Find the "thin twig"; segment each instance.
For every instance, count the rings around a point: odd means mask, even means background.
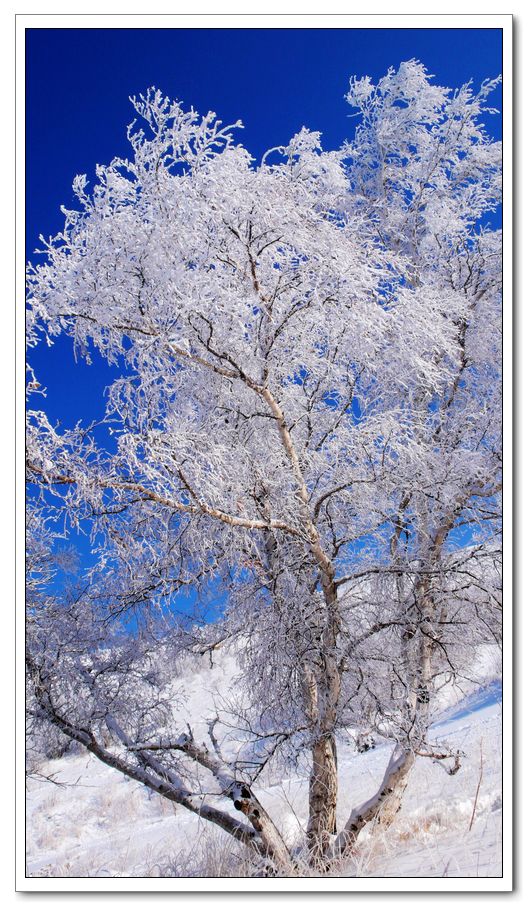
[[[479,777],[475,795],[472,814],[468,830],[468,834],[471,831],[474,821],[476,810],[479,793],[482,780],[483,772],[483,760],[482,741],[481,737],[480,744],[480,766]]]

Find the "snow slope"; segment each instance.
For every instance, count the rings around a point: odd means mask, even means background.
[[[43,776],[29,778],[27,796],[27,875],[33,877],[173,877],[246,875],[244,851],[224,833],[124,777],[84,753],[44,762],[39,769]],[[440,763],[420,758],[413,772],[400,814],[389,832],[365,829],[359,839],[356,856],[338,870],[341,875],[360,877],[501,877],[502,871],[501,687],[497,680],[446,710],[430,735],[464,752],[461,769],[450,777]],[[390,753],[390,745],[381,745],[359,756],[349,744],[339,747],[340,792],[338,822],[342,826],[351,807],[369,797],[378,786]],[[288,838],[294,844],[306,819],[307,777],[300,772],[257,792]],[[211,670],[198,671],[187,678],[185,709],[191,717],[212,707],[213,694],[223,693],[237,672],[232,659],[226,658]],[[50,775],[54,784],[42,778]]]

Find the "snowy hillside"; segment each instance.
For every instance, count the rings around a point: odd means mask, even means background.
[[[243,876],[249,871],[244,851],[227,835],[107,767],[85,753],[70,753],[61,759],[45,761],[27,783],[27,875],[33,877],[140,877]],[[339,870],[340,875],[362,877],[500,877],[502,873],[501,717],[500,682],[492,679],[494,668],[488,660],[482,668],[488,675],[487,686],[456,702],[454,696],[444,701],[450,705],[431,730],[431,737],[444,740],[465,753],[460,770],[451,777],[440,763],[420,758],[412,774],[401,812],[389,832],[365,829],[360,836],[355,857]],[[351,806],[361,802],[374,793],[384,772],[391,748],[384,744],[358,755],[351,744],[341,744],[338,752],[340,783],[338,824],[343,822]],[[295,774],[259,788],[259,797],[293,846],[306,819],[307,775],[301,766]],[[185,711],[196,725],[200,714],[203,724],[215,696],[226,694],[237,672],[231,656],[221,655],[211,670],[205,665],[185,680]]]

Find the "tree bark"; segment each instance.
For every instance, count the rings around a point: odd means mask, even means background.
[[[340,834],[336,842],[336,855],[346,855],[351,852],[363,827],[374,819],[385,826],[389,826],[399,810],[409,774],[415,760],[415,753],[411,750],[404,750],[397,745],[394,749],[381,784],[375,794],[358,808],[352,810],[344,829]]]
[[[309,806],[308,841],[313,860],[324,858],[329,848],[330,836],[336,833],[336,818],[338,785],[336,744],[333,735],[329,735],[316,741],[312,749],[312,768],[309,785]]]
[[[247,817],[255,831],[259,836],[259,850],[273,863],[276,870],[282,874],[289,876],[293,870],[293,865],[289,851],[277,827],[256,797],[246,785],[232,788],[231,795],[235,808]]]

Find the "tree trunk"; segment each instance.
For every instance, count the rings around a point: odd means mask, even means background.
[[[408,750],[403,750],[396,745],[392,754],[383,779],[376,793],[358,808],[352,810],[344,830],[340,834],[336,843],[336,855],[346,855],[351,852],[361,831],[365,825],[374,819],[387,828],[393,821],[401,806],[401,802],[407,783],[409,774],[415,760],[415,752]]]
[[[330,836],[336,833],[336,817],[338,784],[337,769],[337,754],[335,740],[332,735],[328,735],[314,742],[312,750],[312,768],[309,785],[309,811],[308,840],[312,857],[316,861],[326,856],[330,842]]]
[[[385,797],[376,817],[376,823],[385,829],[389,828],[393,823],[401,808],[403,798],[415,759],[413,755],[409,753],[398,775],[390,789],[385,789]]]
[[[293,865],[289,851],[277,827],[261,804],[250,789],[245,785],[232,787],[231,795],[235,808],[246,816],[259,836],[258,843],[255,848],[263,855],[273,862],[276,870],[280,873],[288,876],[292,875]]]

